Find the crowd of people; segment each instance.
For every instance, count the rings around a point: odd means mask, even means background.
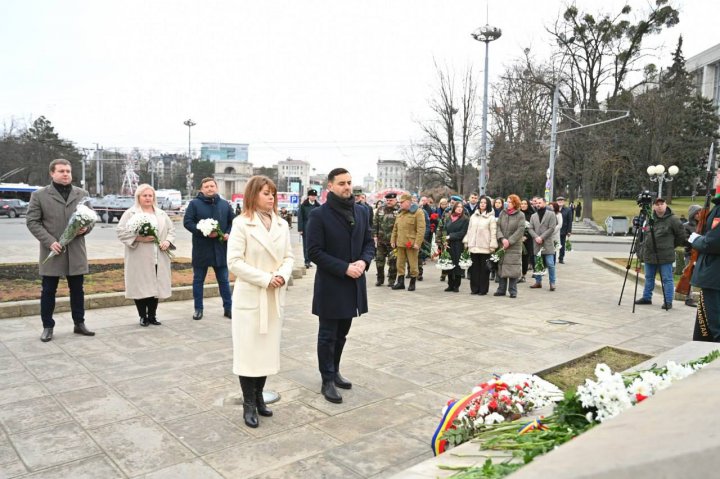
[[[338,167],[328,174],[326,202],[321,205],[312,189],[300,206],[297,228],[302,238],[305,267],[316,265],[311,313],[318,316],[317,354],[322,396],[331,403],[343,402],[338,389],[351,389],[353,383],[341,374],[341,358],[354,318],[368,312],[366,274],[375,258],[377,269],[376,285],[411,291],[423,280],[423,263],[437,257],[448,265],[439,277],[447,283],[446,292],[459,293],[463,278],[469,280],[469,294],[487,296],[492,281],[498,283],[494,295],[517,298],[518,288],[532,270],[532,289],[543,289],[543,277],[547,272],[549,292],[557,289],[556,259],[562,265],[575,211],[565,206],[563,196],[548,205],[542,197],[523,199],[514,194],[492,198],[475,194],[439,199],[435,207],[434,199],[390,192],[372,209],[361,190],[353,187],[350,172]],[[208,268],[213,267],[222,299],[224,316],[231,320],[234,374],[238,376],[243,395],[243,415],[246,426],[259,427],[258,416],[272,416],[262,396],[266,378],[280,370],[280,343],[286,287],[292,273],[294,257],[290,239],[290,223],[278,209],[277,186],[266,176],[253,176],[246,185],[244,208],[236,215],[231,206],[219,195],[214,178],[203,178],[197,197],[188,205],[182,225],[192,234],[193,320],[203,319],[203,296]],[[60,158],[49,163],[50,185],[32,193],[26,224],[40,244],[42,342],[53,340],[55,297],[60,277],[67,279],[75,335],[95,336],[85,325],[83,278],[89,271],[85,241],[93,226],[81,227],[72,241],[63,245],[59,241],[69,221],[87,192],[72,185],[71,164]],[[672,308],[673,284],[670,251],[683,244],[699,254],[691,283],[700,288],[695,339],[720,342],[720,212],[720,178],[718,174],[716,196],[703,231],[687,234],[662,197],[655,200],[648,221],[651,234],[644,234],[640,252],[648,279],[660,273],[664,287],[663,310]],[[158,301],[171,295],[171,252],[177,235],[172,220],[158,207],[155,189],[143,183],[135,191],[135,205],[124,213],[116,232],[125,249],[125,296],[134,300],[142,327],[162,325],[157,316]],[[647,281],[639,304],[651,304],[654,281]],[[229,287],[228,272],[235,274],[234,291]],[[698,209],[691,209],[690,219],[697,222]]]

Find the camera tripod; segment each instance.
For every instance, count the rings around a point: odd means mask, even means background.
[[[643,228],[646,222],[649,230],[654,254],[656,259],[658,256],[654,227],[654,220],[648,204],[642,204],[640,210],[636,223],[634,222],[635,229],[628,258],[626,265],[626,271],[618,304],[620,306],[633,259],[637,251],[638,246],[643,242],[644,233]],[[643,262],[638,254],[637,261],[632,313],[636,312],[635,311],[639,281],[639,273]],[[663,302],[665,302],[665,286],[661,277],[661,283],[663,298]],[[655,281],[655,278],[647,278],[646,276],[645,281]]]

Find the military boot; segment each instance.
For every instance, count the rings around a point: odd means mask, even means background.
[[[398,276],[397,281],[397,283],[393,286],[392,287],[393,290],[404,290],[405,288],[404,280],[404,276]]]
[[[384,283],[384,275],[380,274],[377,275],[377,280],[375,284],[376,287],[382,286]]]
[[[409,291],[415,291],[416,285],[416,279],[418,278],[412,277],[411,276],[409,285],[407,289]]]

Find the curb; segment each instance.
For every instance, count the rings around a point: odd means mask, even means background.
[[[134,305],[134,300],[125,297],[125,292],[116,292],[87,295],[85,297],[85,310],[117,307]],[[0,319],[7,319],[40,315],[40,301],[39,299],[0,303]],[[184,301],[193,299],[192,286],[172,287],[172,295],[168,298],[164,299],[163,302],[172,301]],[[70,297],[61,297],[56,300],[55,313],[70,312]],[[219,297],[219,289],[216,283],[204,285],[203,298]],[[301,279],[306,273],[306,268],[295,266],[293,270],[291,279],[288,283],[288,287],[293,286],[294,279]],[[230,283],[231,291],[235,285]]]
[[[626,272],[626,268],[606,259],[608,258],[593,257],[593,263],[598,265],[610,271],[625,277]],[[638,276],[638,285],[645,286],[645,275],[641,272]],[[675,292],[674,300],[685,301],[686,297],[685,295]],[[659,280],[655,279],[655,284],[656,288],[655,292],[662,291],[662,285]],[[634,280],[634,275],[631,268],[628,278],[630,285],[630,280]]]

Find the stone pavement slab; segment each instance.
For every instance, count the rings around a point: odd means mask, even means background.
[[[593,253],[577,252],[567,256],[565,265],[558,265],[558,291],[531,290],[521,283],[518,298],[469,295],[468,283],[464,280],[459,293],[445,293],[436,268],[428,267],[415,293],[374,286],[374,265],[369,272],[370,313],[354,321],[342,363],[343,374],[353,381],[353,389],[343,392],[343,404],[329,404],[319,393],[321,383],[316,362],[317,317],[310,315],[314,269],[288,289],[279,374],[269,378],[267,387],[282,394],[272,418],[260,418],[260,429],[249,429],[243,424],[238,380],[232,373],[231,329],[218,298],[206,299],[204,320],[192,321],[192,301],[161,302],[158,312],[163,326],[142,328],[137,323],[133,306],[88,310],[87,325],[98,333],[91,338],[74,335],[69,313],[58,313],[54,341],[41,344],[39,317],[0,319],[0,477],[146,477],[150,478],[327,477],[359,478],[388,477],[431,456],[429,443],[442,407],[449,398],[467,394],[472,387],[496,372],[541,370],[605,345],[657,354],[689,340],[695,312],[679,303],[668,313],[656,306],[639,308],[633,316],[628,291],[621,307],[616,306],[623,278],[592,263]],[[573,324],[552,325],[549,319],[566,319]]]

